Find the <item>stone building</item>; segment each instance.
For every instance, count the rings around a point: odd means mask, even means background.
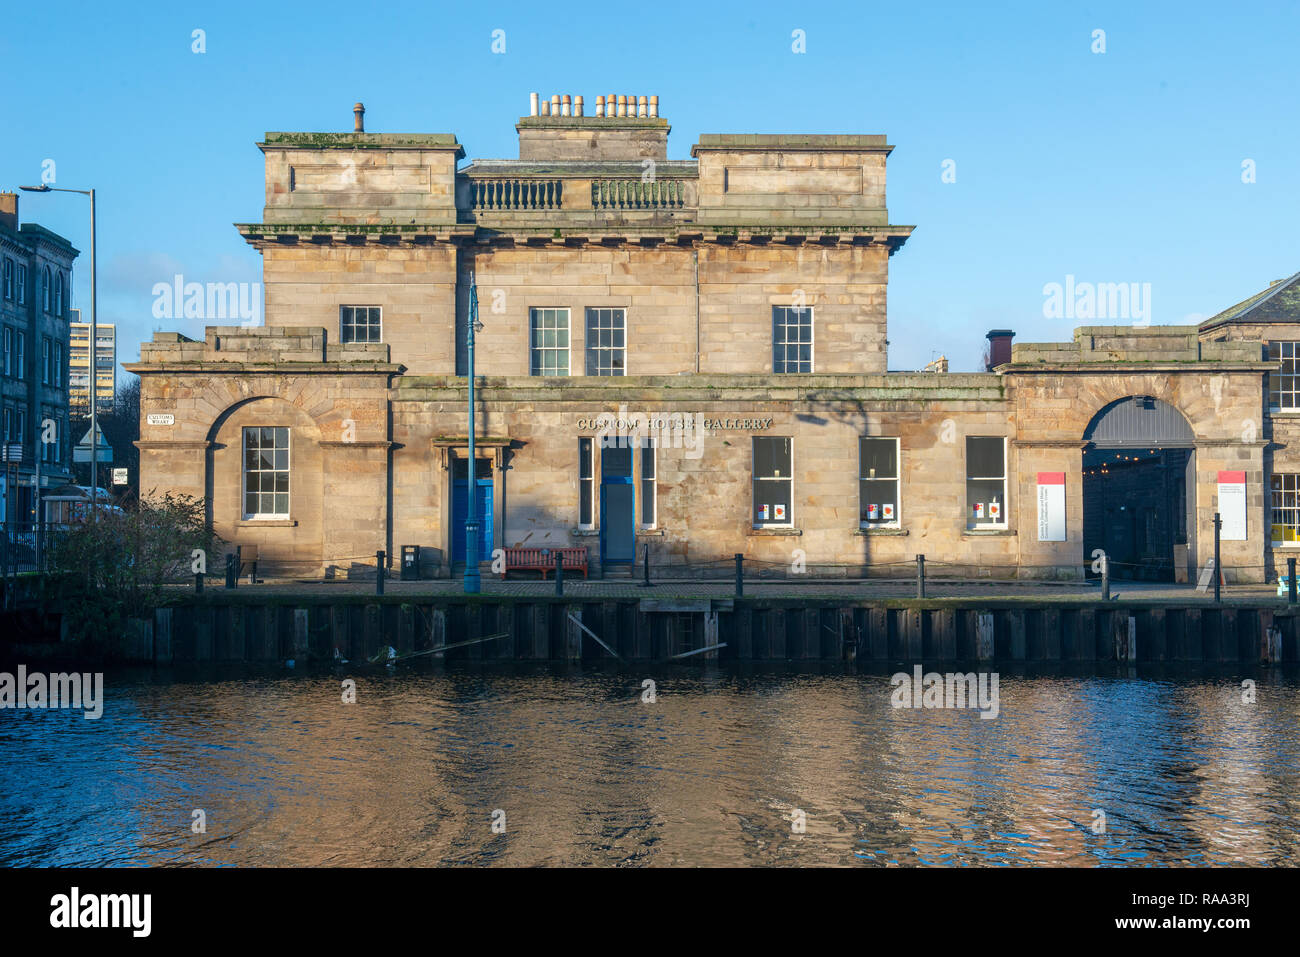
[[[1085,575],[1097,547],[1145,577],[1173,577],[1205,563],[1221,498],[1233,508],[1221,550],[1228,575],[1258,581],[1267,569],[1265,379],[1272,368],[1259,341],[1186,327],[1079,328],[1072,343],[1013,343],[1009,329],[991,332],[989,373],[886,372],[888,266],[913,229],[891,223],[884,192],[890,144],[875,135],[702,135],[686,159],[671,159],[656,97],[597,96],[592,116],[580,97],[536,101],[517,124],[520,158],[470,161],[452,134],[366,134],[357,105],[355,133],[266,133],[266,199],[262,221],[237,227],[264,258],[265,328],[209,327],[203,342],[157,333],[130,370],[142,376],[141,491],[171,489],[204,497],[220,536],[257,547],[263,566],[310,574],[420,544],[425,576],[449,575],[463,558],[469,482],[478,490],[483,556],[506,546],[586,546],[593,574],[626,574],[645,553],[660,570],[723,570],[741,552],[753,568],[835,575],[908,573],[918,553],[958,574]],[[1128,511],[1120,486],[1107,490],[1121,454],[1138,469],[1138,448],[1162,491]],[[475,352],[477,462],[467,462],[466,330],[472,289],[480,310]]]
[[[37,224],[19,222],[18,194],[4,191],[0,195],[0,331],[3,337],[3,378],[0,384],[3,407],[3,442],[22,449],[22,462],[13,472],[0,466],[0,520],[23,524],[35,522],[37,477],[42,490],[71,481],[68,390],[69,314],[73,262],[79,253],[66,239]]]

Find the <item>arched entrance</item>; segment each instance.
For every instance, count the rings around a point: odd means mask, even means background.
[[[1112,578],[1174,581],[1176,565],[1185,568],[1195,557],[1195,434],[1184,416],[1174,407],[1151,396],[1131,396],[1108,404],[1092,419],[1084,433],[1083,470],[1084,560],[1091,576],[1094,549],[1102,549],[1109,557]]]

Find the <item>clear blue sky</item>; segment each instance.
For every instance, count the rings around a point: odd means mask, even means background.
[[[364,100],[371,132],[455,132],[471,159],[517,156],[514,121],[527,110],[529,91],[598,95],[609,90],[657,93],[671,128],[670,157],[684,159],[701,132],[885,133],[896,148],[889,161],[890,221],[918,228],[890,265],[890,368],[917,368],[942,351],[959,371],[976,367],[988,329],[1010,326],[1022,340],[1069,339],[1076,320],[1043,318],[1044,284],[1065,281],[1150,283],[1154,323],[1195,322],[1300,269],[1295,239],[1300,218],[1300,82],[1294,50],[1300,2],[1219,3],[809,4],[771,3],[425,3],[211,3],[190,11],[177,4],[10,4],[0,34],[0,70],[8,108],[0,150],[0,189],[40,181],[43,160],[55,159],[58,186],[99,190],[100,320],[119,323],[122,360],[131,361],[156,326],[201,335],[201,321],[154,321],[150,288],[180,272],[193,282],[260,281],[260,261],[230,224],[259,220],[263,197],[263,159],[254,144],[266,130],[351,130],[351,104]],[[73,304],[89,301],[86,203],[78,197],[22,195],[22,216],[68,236],[81,250]],[[190,52],[194,29],[206,31],[206,54]],[[495,28],[506,31],[505,55],[490,51]],[[1092,53],[1093,30],[1105,30],[1106,53]],[[1256,162],[1256,183],[1241,182],[1245,159]],[[806,34],[806,54],[791,52],[795,29]],[[955,161],[956,183],[940,179],[947,159]]]

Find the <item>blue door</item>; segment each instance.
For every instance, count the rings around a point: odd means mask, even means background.
[[[602,563],[615,564],[632,563],[635,558],[635,489],[632,476],[632,447],[615,447],[601,449],[600,547]]]
[[[478,459],[476,471],[476,508],[479,527],[479,561],[490,561],[494,546],[493,523],[493,485],[490,460]],[[454,562],[466,562],[466,525],[468,513],[467,461],[460,459],[453,462],[452,535],[452,556]]]

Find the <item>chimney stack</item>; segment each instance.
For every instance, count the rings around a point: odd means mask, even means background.
[[[19,225],[18,194],[13,192],[0,192],[0,227],[4,227],[17,232]]]
[[[365,109],[363,103],[357,102],[354,106],[353,110],[354,114],[354,133],[364,133],[364,117]]]
[[[1015,334],[1013,330],[1003,329],[988,331],[987,336],[989,343],[989,359],[986,371],[993,371],[996,367],[1010,362],[1012,357],[1012,342]]]

